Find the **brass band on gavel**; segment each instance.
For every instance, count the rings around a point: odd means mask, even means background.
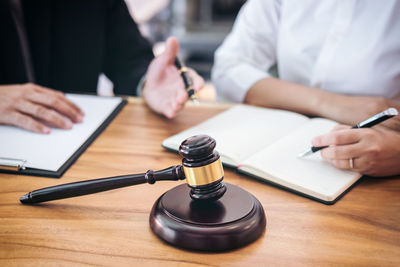
[[[220,160],[221,159],[219,159],[214,162],[210,164],[204,166],[191,168],[192,167],[183,166],[183,168],[186,178],[187,183],[192,186],[197,186],[209,184],[213,182],[217,181],[223,177],[224,175],[222,164]]]

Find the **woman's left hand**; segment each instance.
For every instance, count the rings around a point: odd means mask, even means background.
[[[395,131],[390,130],[384,127],[376,126],[372,128],[352,129],[348,126],[342,125],[338,125],[329,133],[314,138],[312,141],[312,146],[330,146],[320,151],[323,158],[329,161],[335,166],[341,169],[345,169],[355,171],[364,174],[374,176],[387,176],[400,174],[400,133]]]

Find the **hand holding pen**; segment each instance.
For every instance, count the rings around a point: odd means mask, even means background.
[[[188,68],[184,66],[178,57],[175,57],[175,64],[184,82],[186,92],[187,92],[190,99],[197,105],[199,104],[199,102],[196,97],[194,88],[193,87],[193,83],[191,79],[188,74]]]
[[[175,117],[189,98],[195,99],[194,92],[200,90],[204,85],[204,80],[194,71],[185,67],[182,71],[182,67],[176,66],[176,59],[179,49],[179,45],[177,39],[171,36],[166,42],[166,46],[165,51],[154,59],[149,66],[146,75],[146,81],[142,91],[142,94],[148,106],[156,112],[161,114],[169,118]]]
[[[298,156],[303,157],[321,149],[321,156],[330,162],[335,166],[342,169],[348,169],[365,174],[379,176],[391,175],[400,172],[400,133],[383,127],[371,129],[369,128],[397,115],[398,111],[394,108],[390,108],[362,122],[351,128],[349,126],[339,125],[331,132],[314,138],[312,142],[313,147]]]
[[[386,110],[371,117],[364,121],[363,121],[356,125],[352,127],[352,129],[363,128],[369,128],[397,115],[398,115],[398,111],[394,108],[390,108]],[[322,149],[327,148],[327,146],[312,146],[311,148],[298,155],[299,158],[304,157],[316,152]]]

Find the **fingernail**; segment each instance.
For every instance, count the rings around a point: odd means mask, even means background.
[[[166,114],[167,118],[172,119],[174,117],[174,113],[175,112],[171,111]]]
[[[41,130],[41,132],[45,134],[49,134],[51,130],[49,130],[51,129],[47,127],[43,127]]]
[[[83,116],[82,115],[78,115],[76,120],[78,121],[76,122],[80,122],[79,123],[83,121]]]

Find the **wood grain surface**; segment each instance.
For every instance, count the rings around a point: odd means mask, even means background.
[[[165,151],[160,145],[163,139],[209,118],[228,107],[220,105],[204,105],[197,107],[189,103],[176,119],[168,120],[149,111],[140,100],[132,99],[111,124],[60,179],[0,174],[0,266],[86,266],[90,265],[109,266],[288,266],[296,265],[319,266],[331,265],[346,266],[400,266],[400,178],[365,178],[336,204],[329,206],[307,199],[225,169],[225,178],[228,183],[238,185],[252,193],[263,205],[267,218],[267,226],[264,235],[255,242],[243,248],[223,253],[201,253],[178,249],[159,240],[151,231],[149,225],[149,214],[153,204],[160,195],[182,182],[160,182],[153,185],[141,185],[80,197],[55,201],[35,206],[26,206],[19,203],[19,196],[35,189],[65,183],[88,179],[142,172],[148,169],[156,170],[180,163],[179,155]]]

